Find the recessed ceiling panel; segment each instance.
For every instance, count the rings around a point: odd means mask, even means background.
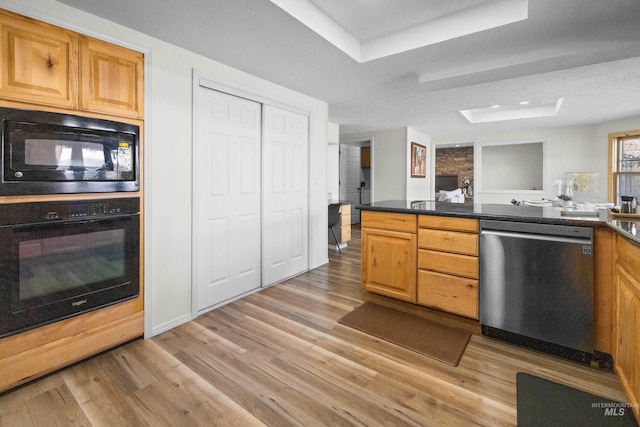
[[[347,1],[341,0],[308,0],[358,40],[362,42],[434,20],[463,10],[472,8],[492,0],[465,0],[453,1],[431,0],[351,0]]]
[[[462,0],[458,2],[447,2],[407,0],[402,2],[387,0],[355,0],[347,6],[343,1],[339,3],[335,0],[270,0],[275,4],[358,62],[365,62],[491,29],[528,19],[528,0]],[[401,6],[413,6],[413,13],[407,8]]]
[[[559,98],[552,102],[546,103],[533,104],[529,102],[524,102],[517,105],[504,106],[496,105],[490,107],[486,107],[464,110],[459,111],[470,123],[482,123],[511,120],[544,117],[555,116],[558,112],[563,102],[563,98]]]

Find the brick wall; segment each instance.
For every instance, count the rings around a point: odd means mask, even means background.
[[[458,175],[458,187],[463,187],[463,183],[465,179],[473,180],[474,172],[474,164],[473,147],[454,147],[450,148],[440,148],[436,149],[435,168],[435,175]]]

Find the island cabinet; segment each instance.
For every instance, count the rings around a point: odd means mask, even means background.
[[[594,242],[593,246],[594,274],[594,286],[593,290],[594,312],[594,349],[598,351],[609,355],[613,354],[612,346],[613,336],[613,303],[615,267],[616,262],[615,257],[615,241],[616,235],[614,231],[607,227],[594,227]]]
[[[143,54],[106,42],[89,37],[55,26],[0,9],[0,26],[2,70],[0,77],[0,98],[19,103],[36,104],[40,110],[43,106],[56,107],[134,118],[143,118],[143,81],[144,59]]]
[[[617,260],[615,275],[614,306],[614,336],[613,355],[615,368],[630,401],[636,404],[640,404],[640,284],[638,276],[640,269],[640,247],[634,244],[625,238],[618,235],[616,239],[616,256]],[[640,418],[640,408],[636,405],[633,409],[637,417]]]
[[[418,262],[417,285],[417,303],[478,320],[478,221],[474,219],[441,217],[419,215],[418,220]]]
[[[417,219],[415,214],[409,214],[363,211],[361,218],[362,252],[362,286],[365,290],[400,300],[415,303],[416,299],[416,281]]]

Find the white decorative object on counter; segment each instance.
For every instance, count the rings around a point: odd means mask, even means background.
[[[465,195],[462,189],[459,188],[451,191],[441,191],[438,195],[438,201],[441,202],[460,203],[464,203],[465,199]]]

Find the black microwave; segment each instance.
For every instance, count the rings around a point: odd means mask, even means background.
[[[0,195],[19,195],[108,192],[130,192],[139,190],[139,125],[67,114],[6,108],[0,108],[0,130],[2,163]]]

